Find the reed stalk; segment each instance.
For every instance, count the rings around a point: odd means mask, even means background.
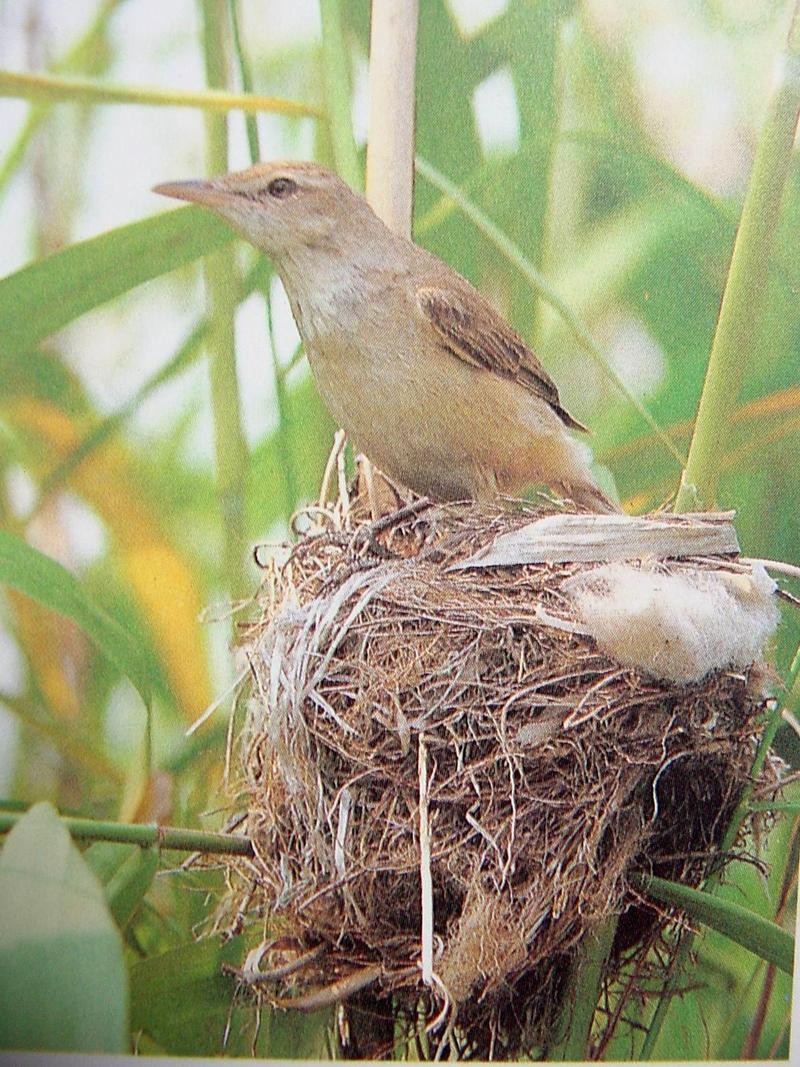
[[[214,433],[217,490],[223,526],[223,577],[232,598],[243,598],[251,589],[245,563],[248,553],[245,524],[245,497],[248,454],[242,425],[240,396],[235,354],[234,316],[239,288],[235,252],[227,248],[207,257],[205,267],[205,274],[209,331],[207,340]],[[228,79],[229,29],[226,0],[202,0],[204,56],[208,86],[214,90],[225,88]],[[224,116],[206,113],[206,160],[209,174],[225,173],[228,168],[228,144],[227,121]]]
[[[340,176],[354,189],[361,190],[363,186],[362,168],[352,129],[350,68],[343,30],[341,5],[340,0],[320,0],[320,9],[322,28],[322,54],[325,100],[331,144],[335,167]]]
[[[281,468],[284,475],[284,516],[288,527],[297,503],[297,482],[294,453],[291,440],[291,423],[288,392],[286,384],[286,372],[279,362],[273,325],[270,284],[272,275],[269,271],[263,278],[259,287],[264,300],[265,312],[265,322],[269,343],[275,390],[275,398],[278,417],[277,444]],[[233,48],[243,92],[253,94],[254,86],[250,64],[247,57],[240,29],[237,0],[228,0]],[[261,150],[258,126],[255,115],[245,114],[245,121],[251,165],[261,161]]]
[[[560,1017],[554,1026],[547,1052],[547,1059],[551,1061],[581,1061],[589,1058],[592,1025],[602,986],[605,965],[612,947],[618,921],[617,916],[613,915],[604,920],[597,929],[587,932],[574,954],[565,986]]]
[[[366,195],[372,207],[389,227],[407,237],[411,236],[413,203],[416,48],[418,17],[418,0],[385,0],[373,4],[370,43],[370,108]]]
[[[253,856],[251,840],[244,836],[162,826],[154,824],[114,822],[62,816],[60,821],[76,840],[105,841],[171,850],[220,855],[236,855]],[[23,811],[0,811],[0,833],[8,832],[25,816]]]
[[[779,221],[782,198],[790,167],[800,108],[800,4],[796,2],[785,49],[779,57],[774,86],[756,152],[727,277],[688,458],[675,503],[676,512],[714,507],[718,481],[723,469],[731,424],[736,412],[746,371],[754,362],[762,339],[761,326],[772,252]]]

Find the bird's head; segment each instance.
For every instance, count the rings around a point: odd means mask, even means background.
[[[199,204],[214,211],[223,218],[247,240],[279,263],[284,260],[302,258],[305,251],[346,251],[351,237],[362,241],[368,235],[363,230],[379,222],[363,198],[332,172],[316,164],[291,162],[260,163],[245,170],[205,180],[169,182],[154,187],[156,193]]]

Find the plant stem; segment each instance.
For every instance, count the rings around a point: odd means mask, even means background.
[[[137,104],[151,106],[169,106],[198,108],[210,113],[225,114],[232,110],[242,110],[249,113],[264,111],[295,117],[322,117],[322,111],[314,106],[274,97],[251,96],[223,91],[188,91],[180,89],[163,89],[141,86],[111,85],[89,79],[4,71],[0,71],[0,97],[12,97],[56,103],[105,104]]]
[[[322,28],[322,53],[326,108],[335,165],[340,176],[354,189],[359,190],[363,187],[363,174],[353,134],[351,114],[351,88],[348,55],[343,32],[340,0],[320,0],[320,9]]]
[[[248,456],[241,419],[241,407],[235,355],[234,318],[238,288],[235,254],[231,249],[224,249],[207,258],[205,269],[209,330],[210,382],[214,427],[218,493],[224,532],[224,579],[234,600],[245,596],[250,586],[246,569],[247,545],[245,526],[245,485]],[[228,29],[226,0],[202,0],[206,76],[210,88],[223,87],[227,81]],[[211,174],[224,173],[228,168],[228,143],[226,118],[206,113],[207,170]]]
[[[246,58],[240,32],[237,0],[229,0],[229,14],[234,54],[236,58],[242,89],[247,96],[253,96],[253,82],[249,65]],[[260,159],[260,149],[257,120],[255,114],[245,113],[245,124],[251,163],[256,164]]]
[[[372,10],[370,48],[370,110],[366,191],[369,202],[388,227],[406,236],[411,237],[414,178],[414,143],[416,44],[418,16],[418,0],[393,0],[393,3],[373,3]]]
[[[759,331],[769,272],[771,253],[777,229],[783,192],[789,171],[800,110],[800,2],[795,7],[785,51],[780,58],[778,76],[759,141],[733,251],[688,458],[675,504],[677,512],[712,506],[745,371],[759,344]]]
[[[610,953],[617,927],[618,917],[614,914],[605,919],[597,929],[587,932],[575,951],[566,985],[559,1019],[555,1027],[554,1038],[547,1050],[547,1059],[554,1061],[580,1061],[588,1058],[590,1048],[591,1028],[599,997],[605,965]]]
[[[277,442],[284,479],[284,514],[288,526],[296,504],[296,477],[294,456],[291,444],[291,430],[288,394],[285,381],[285,373],[278,359],[271,307],[270,281],[273,276],[270,272],[264,278],[260,288],[264,301],[266,324],[274,379],[276,404],[278,415]],[[253,81],[240,33],[237,0],[228,0],[234,52],[236,58],[243,90],[249,94],[253,92]],[[245,120],[251,164],[259,162],[261,156],[259,134],[255,117],[247,116]]]
[[[154,823],[142,824],[95,820],[71,817],[61,817],[61,822],[75,839],[124,843],[145,847],[212,854],[254,856],[252,844],[249,838],[238,835],[161,826]],[[12,829],[23,816],[23,812],[0,811],[0,834]]]

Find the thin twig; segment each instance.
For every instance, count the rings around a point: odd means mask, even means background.
[[[427,746],[424,737],[420,735],[418,745],[419,803],[420,869],[421,887],[421,957],[422,977],[425,984],[430,986],[433,982],[433,897],[431,867],[431,853],[428,796]]]

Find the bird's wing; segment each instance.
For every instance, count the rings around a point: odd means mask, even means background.
[[[550,405],[568,427],[581,430],[587,429],[562,407],[556,386],[538,359],[518,334],[488,305],[482,303],[479,308],[471,309],[456,290],[433,287],[422,287],[417,290],[417,302],[422,312],[446,348],[454,355],[473,365],[514,381]]]

